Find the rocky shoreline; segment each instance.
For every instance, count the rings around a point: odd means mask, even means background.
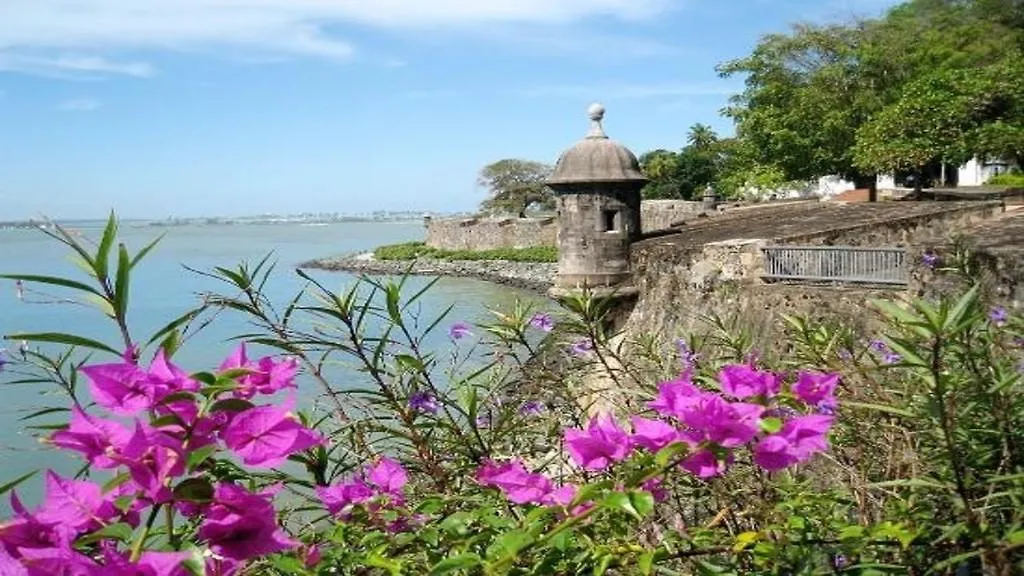
[[[432,276],[448,276],[478,279],[512,287],[540,292],[545,292],[552,286],[557,270],[557,264],[484,260],[478,261],[455,261],[428,259],[420,259],[409,261],[375,260],[370,252],[353,256],[332,257],[313,260],[300,264],[299,268],[352,272],[370,275],[400,275],[408,273],[413,275]]]

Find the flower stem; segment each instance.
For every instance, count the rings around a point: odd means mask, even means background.
[[[157,517],[162,504],[156,504],[152,508],[142,531],[132,546],[130,558],[130,562],[137,562],[141,556],[142,548]]]

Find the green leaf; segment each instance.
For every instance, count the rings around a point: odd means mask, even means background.
[[[211,456],[216,452],[217,447],[214,443],[191,451],[188,455],[187,460],[187,468],[190,472],[196,469]]]
[[[36,411],[19,419],[20,421],[24,421],[33,419],[44,415],[61,412],[69,412],[71,409],[60,407],[50,407],[52,408],[47,408]]]
[[[178,426],[185,428],[186,426],[180,417],[175,414],[166,414],[168,415],[160,416],[150,421],[150,426],[154,428],[159,428],[169,426]]]
[[[760,540],[760,533],[755,531],[748,531],[737,535],[733,547],[733,552],[736,553],[741,552]]]
[[[187,401],[193,401],[196,399],[195,395],[189,392],[183,392],[177,392],[169,395],[165,397],[160,401],[160,405],[167,405],[175,402],[184,400]]]
[[[367,566],[387,570],[391,576],[398,576],[402,573],[401,563],[381,556],[379,552],[375,551],[367,554],[365,561]]]
[[[956,488],[950,484],[944,484],[936,481],[923,478],[911,478],[909,479],[901,479],[871,483],[867,486],[878,488],[903,487],[912,487],[925,488],[944,491],[952,491]]]
[[[114,296],[114,305],[118,318],[124,319],[127,313],[129,298],[129,278],[131,268],[129,255],[124,244],[120,244],[119,248],[118,267],[115,281]]]
[[[843,407],[850,407],[886,413],[906,418],[914,418],[914,413],[908,410],[891,406],[872,404],[846,400],[843,403]]]
[[[106,494],[127,482],[127,481],[131,480],[131,476],[129,472],[125,472],[117,475],[102,486],[102,493]]]
[[[569,507],[571,508],[583,503],[588,502],[601,493],[614,487],[614,482],[610,480],[605,480],[582,486],[577,493],[575,498]]]
[[[482,559],[477,554],[471,553],[464,553],[453,557],[447,558],[437,564],[431,569],[430,574],[434,576],[445,574],[449,574],[456,571],[477,567],[482,565]]]
[[[126,495],[118,498],[114,500],[115,507],[123,513],[127,512],[134,504],[136,499],[135,495]]]
[[[309,572],[304,565],[299,559],[293,556],[287,556],[279,555],[271,558],[271,564],[278,570],[290,575],[303,574],[308,574]]]
[[[193,546],[186,550],[192,554],[181,564],[194,576],[206,576],[206,558],[204,550],[198,548]]]
[[[213,404],[210,409],[211,412],[223,411],[228,412],[241,412],[254,407],[254,404],[246,400],[235,398],[227,398],[229,399],[219,400]]]
[[[1008,547],[1014,548],[1024,546],[1024,530],[1016,530],[1005,535],[1003,539]]]
[[[25,474],[16,479],[5,484],[0,487],[0,495],[4,494],[15,488],[23,482],[27,480],[38,473],[38,470],[36,470]]]
[[[134,530],[129,524],[123,523],[117,523],[108,525],[97,531],[90,534],[82,540],[87,543],[99,541],[110,538],[123,542],[131,542]]]
[[[60,344],[89,348],[110,353],[117,356],[122,354],[103,343],[84,337],[69,334],[50,332],[52,333],[24,333],[5,336],[6,340],[23,340],[33,342],[40,342]]]
[[[33,282],[68,288],[85,292],[101,298],[103,298],[102,294],[92,287],[84,283],[57,277],[38,275],[15,275],[1,274],[0,278],[14,280],[20,280],[24,282]]]
[[[488,558],[497,560],[502,558],[513,557],[521,550],[534,541],[534,537],[526,531],[517,530],[501,534],[488,549]]]
[[[632,516],[638,520],[642,520],[642,517],[631,501],[629,494],[622,492],[611,492],[602,503],[602,507],[624,512]]]
[[[655,457],[655,463],[660,470],[665,468],[689,452],[689,448],[685,443],[679,442],[675,442],[659,450]]]
[[[629,498],[633,507],[641,517],[646,516],[652,512],[655,506],[655,501],[654,496],[649,491],[633,491],[629,493]]]
[[[173,493],[176,499],[199,503],[207,503],[213,501],[214,491],[214,487],[208,480],[201,478],[191,478],[183,481],[174,488]]]
[[[235,380],[239,378],[253,374],[253,370],[248,368],[233,368],[217,373],[217,380]]]
[[[980,288],[980,284],[975,284],[972,288],[963,295],[950,311],[946,317],[943,326],[944,332],[949,332],[963,321],[965,315],[977,305]]]
[[[781,430],[783,423],[781,419],[776,417],[770,417],[762,420],[760,424],[761,430],[767,434],[773,434]]]
[[[111,211],[100,242],[97,248],[96,256],[93,261],[95,272],[98,278],[106,278],[108,270],[110,250],[116,237],[118,228],[116,219],[113,211]]]
[[[655,553],[652,551],[648,551],[639,556],[637,560],[637,567],[641,575],[646,576],[650,576],[653,572],[653,568],[655,557]]]
[[[840,531],[838,535],[838,540],[856,540],[864,537],[866,531],[864,527],[855,525],[848,526]]]
[[[134,268],[150,251],[152,251],[163,238],[166,234],[161,234],[153,240],[139,251],[132,259],[130,263],[130,268]]]

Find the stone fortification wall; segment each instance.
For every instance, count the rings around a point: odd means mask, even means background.
[[[426,242],[429,247],[451,250],[486,250],[508,248],[520,248],[556,245],[557,223],[554,217],[540,218],[480,218],[451,218],[443,219],[425,218]]]
[[[671,228],[675,224],[693,217],[703,212],[703,206],[702,202],[675,200],[646,200],[641,203],[641,224],[643,232],[651,232]]]
[[[521,219],[515,218],[472,217],[468,218],[425,218],[426,243],[433,248],[456,250],[479,250],[541,246],[554,246],[557,242],[557,222],[554,217]],[[641,202],[641,227],[645,233],[669,228],[673,225],[701,214],[703,210],[701,202],[669,200],[649,200]]]
[[[998,204],[975,203],[953,206],[944,203],[943,209],[917,203],[894,205],[882,209],[858,206],[853,210],[837,207],[770,209],[724,215],[704,220],[681,234],[643,241],[633,246],[631,258],[639,298],[624,324],[628,336],[654,334],[667,344],[679,337],[714,333],[714,318],[733,328],[747,330],[761,349],[784,350],[788,343],[783,333],[782,315],[802,315],[816,322],[839,321],[850,324],[861,334],[876,333],[879,318],[868,310],[869,299],[902,299],[933,292],[924,288],[936,279],[922,266],[920,254],[939,236],[948,238],[1000,215],[1003,208]],[[764,264],[761,248],[773,244],[880,246],[907,246],[912,267],[910,287],[889,287],[768,283],[760,279]],[[1003,278],[1020,275],[1002,260],[997,273]],[[1003,287],[1012,301],[1023,290]],[[1020,218],[1021,236],[1024,236],[1024,217]]]

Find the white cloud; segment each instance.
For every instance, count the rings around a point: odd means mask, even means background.
[[[0,70],[23,72],[59,78],[76,79],[94,79],[109,75],[122,75],[138,77],[152,76],[155,72],[151,65],[141,62],[116,62],[100,57],[69,54],[53,57],[35,56],[13,53],[0,52]]]
[[[0,53],[31,53],[36,50],[188,49],[220,45],[243,46],[276,52],[309,55],[332,59],[346,59],[354,52],[351,45],[331,32],[332,25],[356,24],[386,28],[414,28],[428,30],[439,27],[508,24],[569,23],[590,17],[611,17],[625,20],[650,17],[672,7],[676,0],[251,0],[3,0],[0,4]]]
[[[59,110],[67,112],[91,112],[99,109],[103,104],[97,100],[89,98],[82,98],[80,99],[74,99],[63,102],[58,107]]]
[[[717,83],[622,84],[600,85],[561,85],[541,86],[516,90],[520,96],[530,98],[560,98],[608,100],[638,99],[689,96],[718,96],[734,94],[743,88],[726,82]]]

